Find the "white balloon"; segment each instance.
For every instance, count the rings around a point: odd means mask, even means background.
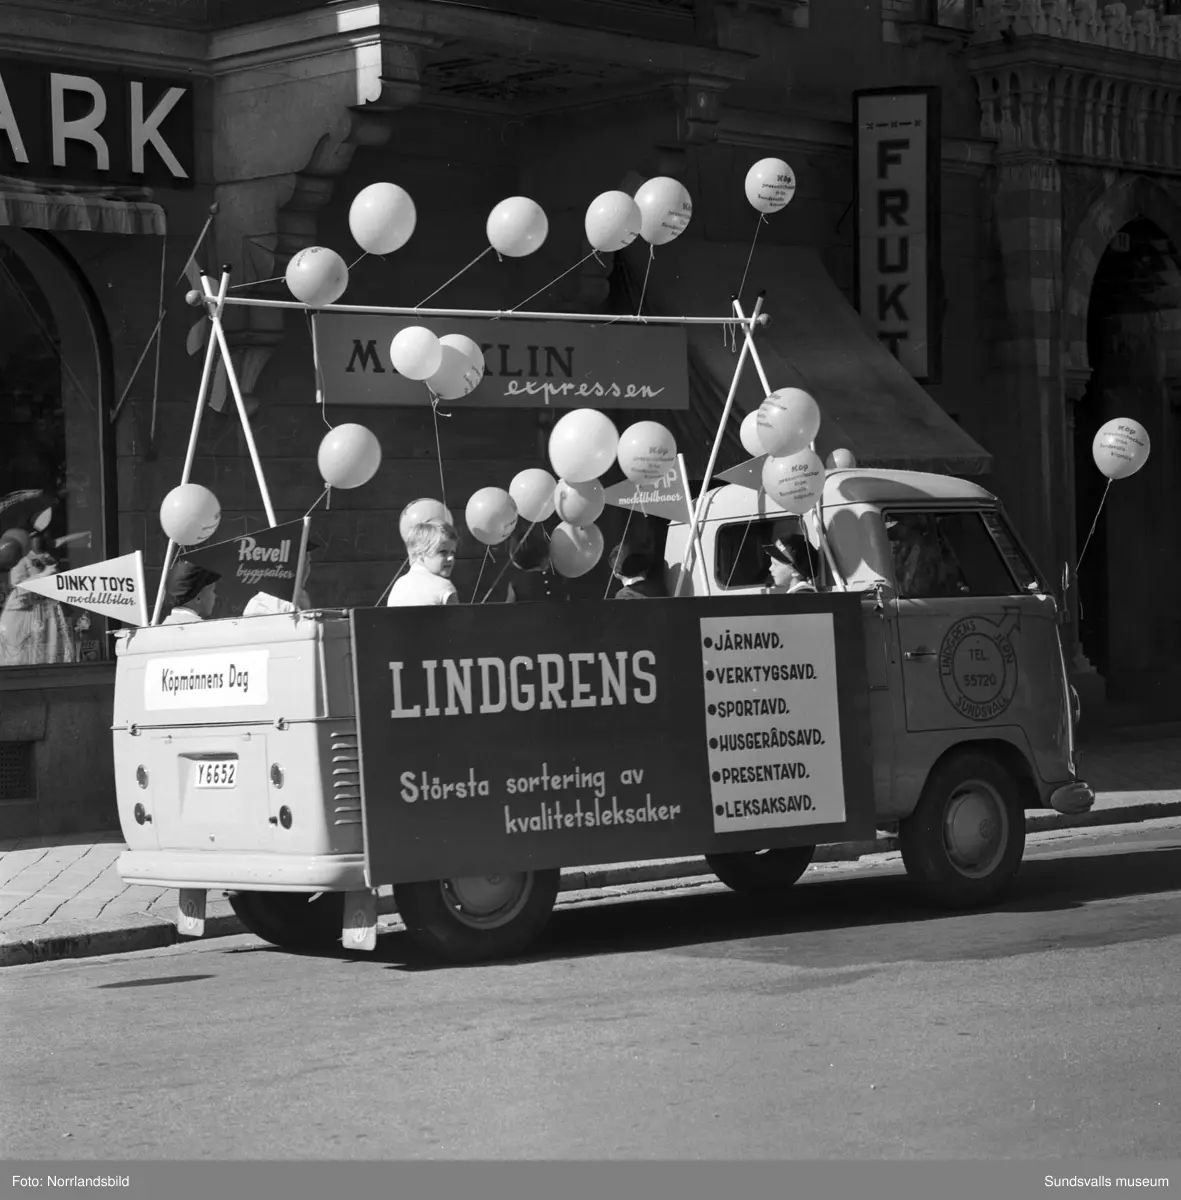
[[[481,347],[470,337],[460,334],[448,334],[440,337],[440,344],[444,347],[451,347],[463,354],[468,363],[468,368],[463,379],[469,393],[482,381],[485,371],[485,359]]]
[[[508,257],[523,257],[533,253],[543,244],[548,233],[548,219],[539,205],[531,199],[523,196],[514,196],[499,202],[492,210],[487,220],[486,231],[489,242],[499,253]]]
[[[748,200],[757,211],[767,214],[779,211],[792,201],[796,187],[794,173],[789,165],[782,159],[770,157],[756,162],[748,171],[745,181],[745,191]]]
[[[221,518],[220,504],[213,492],[201,485],[189,483],[174,487],[165,497],[160,508],[160,521],[165,534],[179,546],[192,546],[207,540],[218,528]]]
[[[825,480],[824,464],[817,454],[808,448],[793,454],[780,457],[768,456],[763,465],[762,482],[764,489],[771,498],[789,513],[802,515],[814,506],[822,494]]]
[[[669,177],[654,177],[641,186],[634,196],[642,214],[641,237],[653,246],[666,244],[679,236],[687,226],[692,216],[693,204],[687,189],[678,181]]]
[[[336,302],[348,287],[348,269],[343,259],[335,251],[322,247],[307,247],[296,254],[289,263],[285,275],[285,281],[295,300],[314,308],[319,308]]]
[[[615,252],[628,246],[640,233],[642,222],[642,213],[635,200],[622,191],[608,191],[599,195],[588,208],[585,219],[585,229],[588,241],[595,250],[602,252]]]
[[[741,443],[746,452],[753,457],[761,456],[766,453],[758,436],[758,426],[759,410],[754,410],[746,415],[742,421],[739,434]]]
[[[571,411],[558,420],[551,431],[548,444],[549,457],[554,471],[559,478],[572,483],[579,483],[598,478],[614,464],[619,441],[619,434],[613,422],[598,410],[586,408]]]
[[[423,326],[409,326],[404,328],[393,338],[390,348],[390,357],[393,367],[405,377],[414,380],[427,380],[441,367],[443,355],[440,340],[431,330]]]
[[[555,507],[554,493],[558,483],[549,472],[539,468],[531,468],[518,473],[510,483],[509,494],[514,502],[521,517],[533,524],[544,521],[553,514]]]
[[[1098,431],[1093,439],[1092,452],[1095,463],[1105,476],[1113,480],[1126,478],[1137,472],[1148,459],[1151,447],[1148,433],[1140,423],[1130,418],[1117,418],[1105,423]]]
[[[409,239],[416,227],[416,209],[413,201],[407,192],[396,184],[381,182],[364,187],[353,200],[349,214],[350,231],[360,248],[370,254],[385,255],[400,249]]]

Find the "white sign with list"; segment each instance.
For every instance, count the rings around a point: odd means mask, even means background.
[[[826,612],[701,619],[707,740],[714,828],[717,833],[838,823],[846,819],[842,765],[833,620]]]

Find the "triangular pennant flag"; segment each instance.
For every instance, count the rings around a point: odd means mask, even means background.
[[[186,343],[187,353],[191,356],[195,354],[205,346],[209,333],[209,321],[203,317],[192,326],[187,336]]]
[[[210,545],[202,545],[180,555],[178,561],[189,561],[216,575],[217,617],[241,617],[248,604],[261,593],[274,600],[290,603],[295,601],[296,586],[306,553],[306,541],[311,518],[305,517]]]
[[[637,482],[626,480],[604,489],[604,498],[607,503],[617,507],[639,511],[648,516],[654,516],[679,521],[689,521],[692,515],[691,502],[683,475],[680,459],[671,465],[660,478],[652,482]]]
[[[129,624],[145,626],[149,623],[142,552],[136,551],[117,558],[23,581],[17,586],[60,602],[86,609]]]
[[[768,456],[764,454],[749,459],[723,472],[719,472],[715,477],[729,483],[747,487],[757,490],[762,487],[762,472],[763,466]]]
[[[222,412],[226,405],[228,381],[224,360],[219,357],[216,364],[214,375],[211,381],[208,397],[208,404],[214,411]]]

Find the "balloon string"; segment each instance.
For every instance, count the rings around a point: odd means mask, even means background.
[[[493,248],[490,244],[470,262],[438,288],[426,297],[415,306],[416,309],[421,307],[470,269],[492,250]]]
[[[316,391],[316,401],[325,424],[329,429],[333,428],[326,415],[326,401],[324,392],[322,371],[319,359],[318,348],[317,328],[315,318],[316,314],[312,312],[306,312],[310,335],[313,357],[314,379]]]
[[[375,607],[380,607],[396,582],[408,565],[410,559],[406,558],[402,562],[394,576],[386,586],[376,602]]]
[[[743,274],[738,293],[738,299],[741,301],[742,292],[746,282],[749,269],[753,256],[755,246],[762,224],[766,222],[766,217],[761,214],[759,214]]]
[[[358,265],[364,258],[368,256],[368,252],[363,252],[354,262],[348,265],[348,270],[350,271]]]
[[[649,255],[641,292],[637,308],[636,314],[638,317],[641,313],[651,268],[654,257],[654,246],[649,243]]]
[[[259,286],[271,283],[279,282],[285,280],[286,276],[279,276],[266,279],[254,280],[235,285],[230,285],[229,290],[239,290],[245,288]]]
[[[621,549],[620,557],[622,558],[622,548],[625,543],[628,530],[634,511],[629,505],[627,511],[627,515],[624,528],[620,536],[618,544]],[[608,564],[609,570],[608,581],[603,596],[604,601],[608,598],[615,575],[616,568],[619,563],[611,564],[609,560]]]
[[[436,445],[437,461],[439,470],[441,501],[446,508],[446,498],[444,478],[444,473],[438,422],[438,402],[437,398],[432,397],[431,405]]]
[[[491,547],[485,546],[485,549],[477,579],[473,589],[472,598],[470,603],[474,603],[478,594],[480,585],[488,562],[491,558],[494,562],[494,557],[492,554]]]
[[[741,556],[742,550],[753,523],[754,518],[752,517],[746,523],[744,527],[742,536],[731,567],[726,583],[726,588],[729,589],[732,584],[733,575],[737,569]]]
[[[1108,493],[1112,481],[1109,476],[1093,522],[1084,544],[1083,548],[1076,563],[1075,573],[1076,581],[1085,554],[1094,533]]]
[[[325,489],[305,514],[305,518],[310,515],[324,498],[329,495],[330,488],[326,487]]]
[[[589,253],[565,271],[560,274],[517,305],[506,311],[514,312],[549,289],[567,275],[581,267],[588,259],[595,257],[598,262],[597,251],[593,249]]]
[[[481,604],[486,603],[489,598],[495,590],[505,573],[513,563],[513,552],[510,550],[505,563],[480,602]],[[518,541],[518,545],[523,544],[528,538],[533,529],[537,524],[537,522],[531,522],[525,532]]]

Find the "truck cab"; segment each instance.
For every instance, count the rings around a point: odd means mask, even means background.
[[[670,594],[705,596],[772,593],[766,548],[798,532],[806,538],[816,589],[861,593],[869,686],[875,811],[880,826],[898,824],[900,849],[908,872],[935,900],[952,905],[985,902],[999,894],[1017,871],[1024,849],[1025,809],[1049,808],[1072,814],[1089,810],[1095,794],[1075,773],[1074,730],[1080,710],[1068,681],[1059,632],[1059,606],[994,495],[975,484],[947,476],[895,470],[852,469],[829,471],[818,506],[804,516],[790,515],[756,489],[730,483],[707,494],[696,540],[686,522],[670,524],[665,546],[665,573]],[[718,862],[717,869],[742,877],[744,862]],[[746,855],[745,867],[757,877],[759,863]]]

